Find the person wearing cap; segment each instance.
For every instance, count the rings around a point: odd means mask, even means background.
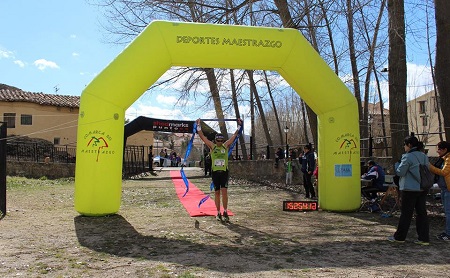
[[[224,142],[225,138],[222,134],[219,133],[215,135],[215,142],[210,141],[203,133],[201,129],[201,120],[198,118],[196,122],[197,126],[197,133],[205,144],[209,147],[211,156],[212,181],[213,181],[215,193],[215,204],[217,211],[216,219],[220,221],[222,220],[222,215],[220,211],[220,198],[222,194],[223,217],[225,221],[229,221],[227,210],[228,204],[228,193],[227,191],[229,174],[228,167],[228,151],[230,146],[237,136],[242,125],[242,119],[237,119],[238,126],[236,132],[228,140]]]
[[[365,180],[370,180],[372,181],[371,185],[362,188],[362,195],[368,199],[375,201],[377,198],[377,192],[385,192],[388,188],[384,186],[385,180],[385,173],[382,167],[372,160],[369,160],[367,164],[368,164],[369,169],[367,173],[363,174],[361,178]]]

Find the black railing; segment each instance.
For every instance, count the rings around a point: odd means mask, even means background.
[[[46,161],[54,163],[75,163],[76,151],[76,147],[69,146],[51,145],[43,144],[39,143],[21,142],[7,142],[7,160],[21,161],[40,162],[44,162]]]
[[[152,146],[126,146],[124,151],[123,162],[122,174],[124,178],[130,178],[134,176],[139,176],[145,173],[151,172],[153,163]]]

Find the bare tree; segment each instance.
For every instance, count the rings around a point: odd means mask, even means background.
[[[286,28],[292,28],[299,29],[299,27],[294,21],[290,13],[290,11],[288,5],[287,0],[274,0],[275,5],[278,9],[278,13],[282,22],[283,26]],[[317,116],[312,109],[307,106],[307,110],[310,128],[312,133],[316,144],[318,135],[317,130]]]
[[[237,118],[242,118],[240,114],[238,102],[236,84],[234,72],[231,68],[230,70],[230,80],[232,95],[232,101],[236,115]],[[242,152],[244,159],[247,159],[247,149],[245,145],[245,138],[242,136],[240,136],[239,139],[241,147]]]
[[[450,80],[448,77],[448,70],[450,67],[450,47],[449,49],[450,41],[450,1],[446,0],[435,0],[435,15],[437,36],[436,43],[436,81],[440,102],[447,105],[441,105],[441,109],[443,116],[444,128],[447,141],[450,137],[450,106],[447,104],[450,103]]]
[[[361,104],[361,92],[360,88],[359,73],[355,46],[354,35],[354,20],[353,16],[355,11],[354,10],[352,0],[346,0],[346,10],[348,33],[348,42],[350,59],[352,72],[353,88],[354,95],[357,100],[358,104],[358,109],[359,119],[361,119],[365,122],[360,122],[360,126],[364,126],[368,119],[364,119]],[[362,137],[367,137],[367,127],[362,129]]]
[[[388,0],[389,30],[388,29],[390,47],[388,59],[389,61],[389,93],[390,115],[390,122],[392,149],[392,153],[393,163],[401,157],[403,150],[401,147],[404,139],[408,134],[407,106],[406,105],[407,98],[406,91],[407,79],[405,29],[405,21],[404,0]]]
[[[373,30],[373,37],[371,38],[367,20],[369,19],[363,12],[362,6],[358,0],[359,11],[361,14],[361,21],[364,34],[364,38],[366,42],[369,55],[367,66],[366,76],[364,84],[364,98],[363,117],[361,118],[364,123],[367,123],[370,113],[368,110],[370,101],[369,98],[371,86],[372,75],[372,71],[375,67],[375,51],[376,53],[378,35],[383,15],[385,8],[386,0],[382,0],[377,18]],[[383,116],[383,107],[382,100],[380,97],[380,111]],[[369,138],[369,143],[372,144],[371,138]],[[367,125],[362,125],[366,127],[372,128]],[[367,129],[363,134],[367,134]],[[370,145],[369,148],[373,147]],[[371,152],[369,149],[369,154]],[[384,129],[384,123],[383,126]],[[372,134],[369,135],[372,136]]]
[[[281,124],[280,122],[276,104],[273,96],[271,87],[266,71],[263,71],[264,76],[264,80],[266,84],[267,89],[270,99],[272,106],[272,108],[274,112],[277,128],[279,136],[280,142],[282,142],[283,138]],[[275,148],[274,150],[273,143],[272,139],[271,137],[272,144],[269,144],[272,146],[271,153],[275,153]]]
[[[438,112],[441,111],[440,102],[437,88],[436,81],[435,71],[433,63],[432,53],[430,43],[430,29],[428,17],[429,17],[428,5],[426,5],[426,18],[427,16],[426,23],[427,43],[428,57],[430,62],[430,66],[433,83],[434,91],[434,103],[432,103],[436,108],[437,112],[438,111],[437,115],[438,119],[438,129],[440,141],[444,140],[442,132],[443,132],[442,127],[442,123],[441,114]]]

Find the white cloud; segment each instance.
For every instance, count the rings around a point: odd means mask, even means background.
[[[6,59],[10,58],[14,58],[14,53],[11,51],[6,50],[2,49],[0,49],[0,59],[4,58]]]
[[[166,105],[173,105],[177,102],[177,98],[176,98],[173,96],[166,96],[159,94],[158,94],[156,98],[157,102]]]
[[[194,104],[194,102],[186,99],[184,100],[178,100],[178,98],[174,96],[167,96],[160,94],[159,93],[156,97],[156,101],[161,104],[165,106],[170,106],[179,105],[185,107],[189,106]]]
[[[407,63],[407,101],[414,99],[434,89],[430,66],[426,65],[420,65],[412,63]],[[389,88],[388,73],[386,72],[378,75],[380,83],[380,89],[385,108],[389,109]],[[370,98],[370,102],[379,102],[378,93],[378,89],[374,80],[371,85],[372,85],[372,94]]]
[[[139,116],[143,116],[151,118],[161,119],[182,120],[192,120],[184,116],[184,114],[181,110],[170,107],[166,109],[158,106],[154,106],[150,104],[144,103],[138,101],[127,109],[125,115],[128,120],[133,120]]]
[[[194,80],[201,77],[205,72],[199,71],[194,73],[190,72],[184,75],[178,76],[179,72],[185,68],[173,67],[167,71],[161,76],[157,82],[162,82],[160,81],[166,80],[173,79],[175,83],[166,83],[158,89],[164,90],[168,90],[172,89],[177,90],[183,90],[186,83],[189,80],[187,79]],[[210,90],[209,86],[207,81],[204,81],[196,85],[196,92],[209,92]],[[192,78],[189,74],[193,74]],[[174,80],[173,78],[176,76]]]
[[[73,52],[72,55],[74,57],[78,57],[81,55],[79,53]]]
[[[33,64],[40,70],[44,70],[48,68],[57,69],[59,69],[59,66],[54,62],[43,59],[39,59],[35,61],[34,62]]]
[[[24,64],[26,63],[20,60],[15,60],[14,63],[15,64],[22,68],[24,68],[26,64]]]
[[[432,90],[433,90],[433,83],[430,66],[424,65],[419,65],[411,63],[408,63],[407,66],[408,79],[407,84],[407,91],[408,101],[412,99],[416,98]]]
[[[71,34],[70,37],[71,39],[75,39],[78,37],[74,34]]]

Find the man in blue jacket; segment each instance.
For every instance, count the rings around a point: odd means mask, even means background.
[[[362,179],[368,180],[372,180],[372,184],[368,186],[362,188],[362,195],[368,199],[372,199],[372,200],[377,198],[377,192],[385,192],[388,188],[384,186],[385,180],[385,173],[382,167],[372,160],[371,159],[368,163],[369,169],[367,173],[362,176]]]

